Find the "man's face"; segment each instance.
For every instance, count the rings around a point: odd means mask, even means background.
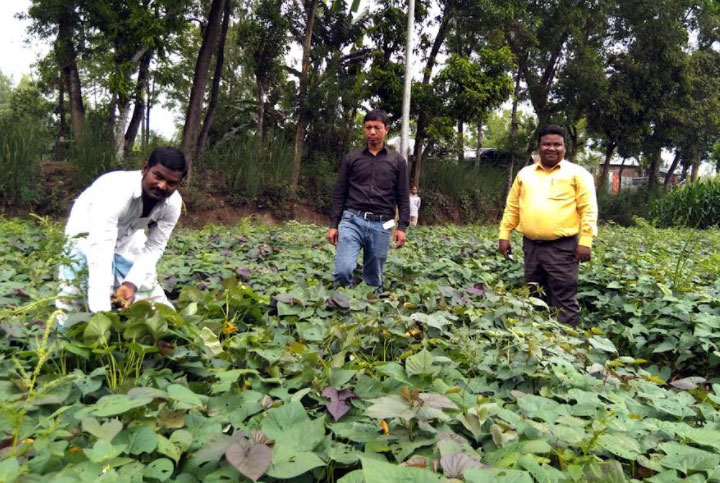
[[[370,147],[378,148],[382,146],[388,131],[388,129],[382,121],[372,120],[364,121],[364,134],[365,140]]]
[[[143,192],[152,199],[157,200],[164,200],[173,194],[179,186],[183,178],[182,172],[169,169],[158,163],[151,167],[146,164],[142,168],[143,179],[142,177],[142,186]]]
[[[416,186],[412,186],[410,190],[412,195],[417,195],[418,191],[418,188]]]
[[[546,134],[540,140],[538,150],[541,162],[545,167],[553,167],[563,160],[565,153],[565,147],[563,138],[561,135],[553,134]]]

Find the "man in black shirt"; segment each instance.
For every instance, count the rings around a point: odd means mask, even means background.
[[[352,152],[344,156],[333,193],[333,202],[331,214],[331,225],[327,235],[328,241],[337,247],[334,274],[335,281],[343,286],[352,285],[352,275],[356,266],[359,252],[363,249],[363,278],[366,284],[377,287],[382,286],[382,269],[386,260],[397,206],[399,214],[398,227],[393,237],[397,247],[402,247],[406,240],[406,229],[409,223],[409,192],[406,161],[397,151],[386,149],[385,138],[388,132],[388,114],[384,111],[376,109],[367,112],[363,123],[366,145],[364,149]]]

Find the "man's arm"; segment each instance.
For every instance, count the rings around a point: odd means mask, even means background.
[[[332,205],[330,217],[331,220],[330,227],[336,230],[341,220],[347,196],[349,185],[350,164],[349,155],[345,155],[342,160],[337,179],[336,184],[333,190],[332,201]]]
[[[509,240],[510,234],[517,226],[519,222],[519,202],[521,187],[521,183],[518,175],[515,179],[506,200],[506,204],[502,220],[500,225],[498,239]]]
[[[591,174],[584,170],[576,178],[576,198],[577,210],[580,216],[579,245],[587,247],[591,247],[593,239],[597,233],[597,227],[598,209],[594,181]]]
[[[407,163],[403,157],[398,154],[398,169],[395,187],[395,198],[398,209],[398,230],[405,232],[409,224],[410,218],[409,184],[407,170]]]
[[[137,288],[147,285],[147,282],[151,276],[155,274],[156,266],[163,254],[171,234],[180,216],[182,203],[181,199],[178,194],[178,198],[169,203],[164,210],[156,225],[149,229],[147,240],[143,251],[140,256],[136,258],[124,281],[132,284]]]
[[[90,210],[91,227],[88,237],[88,249],[86,255],[88,263],[88,304],[91,312],[107,311],[111,309],[110,295],[113,287],[113,276],[112,268],[115,246],[117,242],[118,230],[118,221],[122,212],[126,209],[127,205],[125,199],[112,193],[107,198],[107,203],[95,199]]]

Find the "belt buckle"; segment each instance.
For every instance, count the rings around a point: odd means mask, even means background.
[[[370,212],[364,212],[363,217],[366,221],[368,219],[368,215],[374,215],[374,213]]]

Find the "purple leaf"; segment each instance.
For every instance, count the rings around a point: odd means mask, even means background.
[[[486,291],[485,286],[483,283],[479,283],[474,285],[474,286],[467,289],[466,290],[467,293],[480,297],[484,296],[484,295]]]
[[[453,433],[439,433],[437,437],[437,442],[444,440],[450,440],[455,442],[461,445],[468,443],[467,439],[457,434]]]
[[[682,390],[691,390],[697,388],[699,384],[703,384],[707,382],[705,378],[699,377],[686,377],[688,378],[679,379],[671,382],[670,384],[677,389]]]
[[[254,445],[245,438],[234,440],[226,449],[225,454],[227,461],[241,473],[253,481],[257,481],[267,470],[271,464],[272,456],[272,450],[267,446],[263,444]]]
[[[30,298],[30,297],[24,290],[20,289],[15,289],[14,292],[15,295],[25,298]]]
[[[241,267],[236,269],[236,273],[242,278],[246,280],[250,277],[251,273],[250,269],[247,267]]]
[[[465,471],[472,468],[481,468],[486,466],[481,463],[476,459],[465,453],[460,452],[449,455],[445,455],[440,458],[440,465],[442,466],[445,477],[450,478],[456,478],[460,479]]]
[[[350,410],[350,406],[345,402],[346,400],[359,397],[350,389],[344,389],[338,393],[337,389],[329,386],[322,391],[322,396],[330,400],[326,406],[328,411],[333,417],[337,421]]]
[[[351,389],[347,388],[340,391],[337,395],[337,397],[342,401],[348,400],[349,399],[358,398],[360,397],[351,390]]]
[[[176,285],[177,283],[177,278],[174,276],[170,276],[165,279],[165,286],[164,288],[168,291],[172,291]]]
[[[350,307],[350,302],[348,296],[344,294],[340,293],[334,293],[327,301],[327,306],[330,308],[341,308],[346,309]]]

